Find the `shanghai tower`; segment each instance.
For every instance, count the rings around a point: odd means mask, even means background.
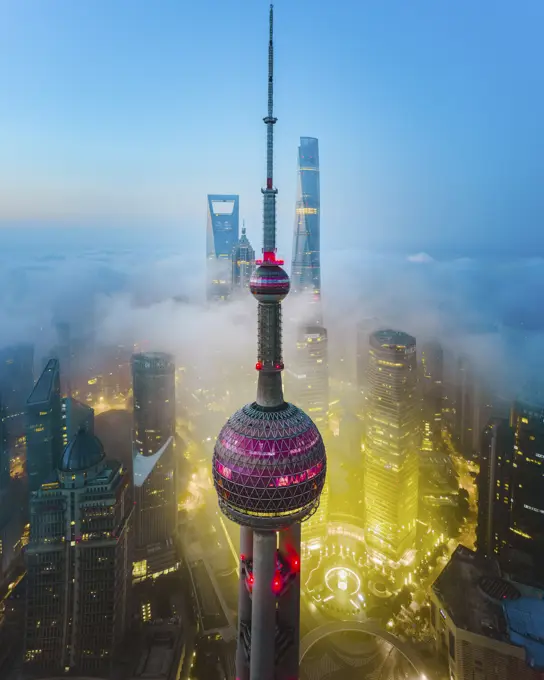
[[[223,427],[216,441],[212,464],[212,471],[220,508],[227,517],[240,525],[240,568],[236,673],[237,680],[297,680],[299,667],[300,580],[300,523],[316,511],[326,475],[326,455],[321,435],[312,420],[297,407],[284,401],[282,382],[283,361],[282,354],[281,303],[290,290],[289,277],[282,267],[283,261],[276,259],[276,189],[273,183],[273,132],[276,121],[273,114],[273,9],[271,5],[268,57],[268,112],[264,120],[267,130],[267,165],[266,186],[263,190],[263,257],[250,279],[250,290],[258,303],[258,354],[256,366],[258,380],[256,400],[237,411]]]
[[[301,137],[298,152],[298,181],[292,259],[292,270],[291,274],[293,290],[297,293],[305,291],[313,293],[314,302],[319,302],[321,294],[320,247],[320,176],[318,139],[310,137]],[[315,323],[321,323],[320,319],[316,318]]]

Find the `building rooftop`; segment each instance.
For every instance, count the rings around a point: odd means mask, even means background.
[[[74,472],[88,469],[98,464],[105,456],[103,445],[98,438],[82,427],[70,441],[65,448],[59,466],[60,470],[66,472]]]
[[[527,663],[532,667],[544,669],[544,602],[542,598],[522,597],[518,599],[506,601],[503,605],[508,629],[508,636],[512,643],[525,648]]]
[[[458,627],[489,637],[506,640],[506,623],[500,602],[488,596],[480,586],[481,579],[485,576],[500,579],[501,575],[499,567],[495,561],[481,557],[474,552],[462,546],[458,546],[448,564],[433,585],[433,590],[443,603],[450,617]]]
[[[483,636],[503,641],[525,649],[527,662],[531,667],[544,668],[544,591],[539,589],[515,582],[502,573],[496,561],[479,555],[463,546],[458,546],[450,561],[433,585],[433,590],[442,603],[456,626]]]
[[[55,384],[55,377],[58,373],[58,361],[55,359],[50,359],[47,363],[43,371],[35,385],[27,401],[27,405],[36,405],[44,403],[48,401]]]
[[[167,362],[172,362],[174,357],[170,354],[164,352],[152,351],[147,352],[142,352],[133,354],[133,359],[142,361],[149,360],[149,361],[156,360],[163,360]]]
[[[371,336],[371,344],[375,347],[380,347],[393,349],[400,348],[404,349],[410,347],[415,346],[416,342],[414,337],[402,331],[398,331],[389,329],[375,331]]]

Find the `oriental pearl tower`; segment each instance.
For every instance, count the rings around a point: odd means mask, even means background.
[[[297,680],[299,676],[300,565],[300,523],[311,516],[317,509],[326,474],[326,453],[320,433],[310,418],[297,407],[284,401],[281,374],[284,367],[282,356],[281,302],[289,292],[290,282],[287,274],[282,268],[283,261],[276,259],[276,189],[273,183],[273,130],[277,119],[273,116],[273,6],[271,6],[268,57],[268,114],[264,119],[267,129],[267,181],[263,193],[263,257],[250,280],[250,291],[258,302],[258,383],[256,400],[237,411],[225,424],[218,436],[213,455],[213,477],[220,508],[227,517],[240,525],[240,567],[236,680]]]

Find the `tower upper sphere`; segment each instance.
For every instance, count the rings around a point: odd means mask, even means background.
[[[260,302],[281,302],[289,292],[290,288],[290,282],[288,274],[279,266],[275,265],[263,264],[256,268],[250,279],[250,290],[254,297]]]

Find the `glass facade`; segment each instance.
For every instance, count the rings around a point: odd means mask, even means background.
[[[131,559],[131,518],[133,506],[130,496],[130,481],[124,468],[118,463],[104,459],[100,444],[94,443],[95,449],[102,452],[98,457],[86,456],[91,466],[80,470],[78,461],[71,459],[68,446],[62,462],[68,464],[30,496],[30,540],[26,550],[27,584],[24,666],[28,674],[51,677],[68,673],[89,676],[109,677],[113,654],[123,637],[130,617]],[[84,446],[94,439],[91,435],[86,441],[72,443],[71,450],[81,458]]]
[[[251,276],[255,268],[255,252],[246,235],[246,230],[243,226],[240,239],[234,248],[232,254],[232,289],[248,289]]]
[[[301,137],[298,152],[298,180],[296,210],[292,261],[291,284],[294,292],[309,291],[319,300],[321,293],[320,251],[320,177],[318,139],[308,137]]]
[[[27,469],[29,490],[34,492],[44,483],[53,472],[59,462],[63,447],[61,395],[60,385],[59,362],[55,359],[50,359],[46,365],[31,394],[27,401],[26,408]]]
[[[229,296],[231,288],[231,256],[239,238],[239,195],[208,195],[207,201],[207,300],[216,300],[225,299]]]
[[[504,419],[492,419],[483,432],[480,471],[478,479],[478,490],[479,494],[477,544],[479,551],[489,555],[495,555],[505,570],[523,580],[543,582],[544,560],[544,407],[517,400],[513,405],[509,422]]]
[[[151,456],[157,452],[175,432],[175,364],[172,356],[164,353],[150,353],[133,354],[132,362],[134,413],[134,442],[137,453],[144,456]]]
[[[443,389],[443,350],[438,342],[429,342],[423,346],[421,354],[422,399],[423,413],[422,450],[428,452],[438,451],[440,447],[442,434],[442,411]]]
[[[151,352],[132,355],[134,414],[134,475],[136,510],[135,516],[137,560],[147,559],[150,549],[161,562],[164,551],[171,552],[167,546],[175,531],[177,507],[176,499],[175,422],[175,365],[173,356],[164,353]],[[171,557],[175,561],[174,552]]]
[[[293,370],[289,370],[289,399],[298,404],[309,415],[319,428],[324,428],[327,424],[328,404],[329,400],[328,385],[328,339],[327,330],[321,326],[303,326],[298,330],[297,349],[293,362]]]
[[[33,367],[34,363],[34,346],[21,344],[3,348],[0,352],[0,490],[5,488],[9,485],[11,458],[15,458],[24,448],[26,401],[33,389],[34,383]]]
[[[63,443],[64,447],[73,438],[80,428],[83,428],[89,432],[94,434],[94,410],[87,405],[71,397],[62,399],[62,421]]]
[[[478,551],[488,556],[499,556],[502,550],[509,545],[510,505],[514,456],[514,433],[507,419],[493,419],[486,426],[482,434],[480,461],[480,470],[478,476],[478,508],[477,547]]]
[[[8,438],[8,434],[6,410],[2,402],[2,398],[0,394],[0,493],[5,489],[7,489],[10,483],[10,452]]]
[[[371,563],[399,588],[402,584],[415,558],[416,526],[418,503],[418,442],[419,406],[417,398],[416,338],[402,332],[386,330],[373,333],[370,337],[368,372],[368,390],[365,398],[366,436],[363,467],[364,471],[365,529],[367,547]]]

